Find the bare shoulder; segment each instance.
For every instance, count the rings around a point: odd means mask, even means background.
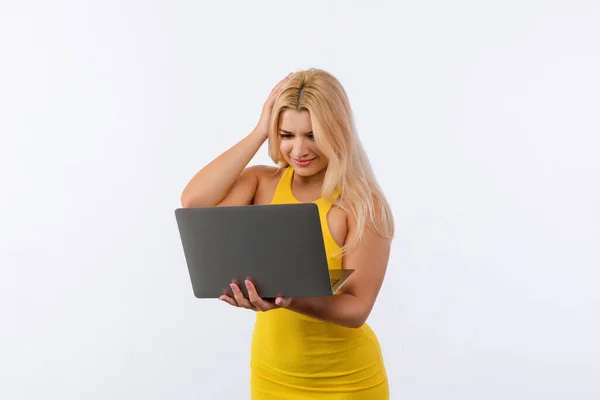
[[[254,204],[267,204],[271,202],[278,183],[284,171],[284,169],[272,166],[260,165],[256,165],[251,167],[248,167],[248,169],[252,168],[252,173],[256,175],[258,179],[258,186],[254,200]]]
[[[355,216],[348,213],[347,216],[348,232],[346,242],[346,246],[350,243],[355,244],[344,257],[344,268],[355,269],[355,277],[354,282],[361,281],[361,288],[349,283],[347,290],[353,293],[358,293],[374,301],[380,288],[385,275],[389,259],[391,247],[391,239],[380,233],[383,227],[379,225],[383,220],[383,214],[376,208],[374,211],[374,219],[365,224],[361,227]],[[357,244],[355,241],[359,239]]]
[[[381,247],[385,248],[390,246],[391,242],[391,238],[387,237],[382,232],[389,230],[387,226],[389,222],[387,219],[391,216],[386,214],[385,209],[374,197],[373,202],[374,206],[371,219],[367,214],[368,221],[364,221],[362,227],[359,227],[356,217],[350,212],[345,213],[347,227],[348,233],[345,244],[347,245],[359,236],[361,240],[357,247],[357,251],[363,251],[371,246]]]
[[[274,174],[274,168],[262,165],[256,165],[244,168],[237,178],[227,194],[217,205],[220,206],[231,206],[256,204],[256,199],[262,195],[262,181],[266,178]]]
[[[281,177],[282,169],[273,166],[261,165],[254,165],[252,166],[246,167],[243,173],[246,174],[250,174],[257,178],[259,185],[273,180],[277,180]]]

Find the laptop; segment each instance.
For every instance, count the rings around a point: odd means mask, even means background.
[[[321,297],[333,295],[344,285],[354,270],[329,270],[326,255],[321,224],[317,205],[313,203],[302,203],[191,208],[179,208],[174,211],[194,295],[198,298],[217,298],[224,294],[233,296],[229,283],[237,282],[244,295],[249,296],[243,281],[248,278],[253,282],[262,298],[271,300],[277,297]]]

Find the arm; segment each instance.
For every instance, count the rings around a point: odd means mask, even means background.
[[[358,247],[344,256],[343,263],[345,269],[354,269],[355,271],[349,279],[336,295],[323,298],[298,298],[290,299],[285,307],[293,311],[304,314],[317,319],[352,328],[359,328],[364,324],[370,314],[380,290],[387,268],[390,253],[391,241],[380,236],[369,228],[365,228],[363,240]],[[354,235],[356,228],[355,221],[349,221],[348,235]]]
[[[336,295],[326,297],[310,298],[277,298],[274,304],[260,298],[255,287],[250,280],[246,282],[249,295],[246,299],[236,284],[232,285],[234,298],[221,295],[220,299],[234,306],[260,311],[266,311],[280,307],[328,322],[351,328],[359,328],[364,324],[370,314],[379,292],[386,272],[390,251],[391,241],[380,236],[369,228],[365,228],[363,240],[356,249],[345,255],[343,260],[344,268],[356,270]],[[348,238],[356,234],[356,221],[349,221],[348,228]]]
[[[364,312],[365,304],[357,297],[351,294],[345,293],[339,293],[341,294],[322,298],[298,298],[290,299],[289,305],[285,307],[293,311],[321,320],[350,328],[358,328],[363,325],[367,318],[368,314]]]
[[[197,207],[210,207],[220,205],[246,205],[251,204],[257,189],[260,172],[266,167],[246,167],[268,137],[269,123],[274,102],[284,84],[288,81],[290,74],[279,82],[272,90],[264,104],[259,121],[253,131],[232,147],[219,156],[199,171],[194,176],[185,187],[181,196],[181,203],[184,208]]]
[[[203,168],[194,176],[186,186],[181,196],[181,203],[184,208],[235,204],[245,205],[251,202],[258,184],[258,171],[260,167],[253,167],[245,168],[267,138],[265,135],[255,130]]]

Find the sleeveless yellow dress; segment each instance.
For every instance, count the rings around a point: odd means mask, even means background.
[[[251,400],[277,399],[282,400],[311,399],[344,400],[389,400],[389,387],[380,346],[377,337],[367,324],[355,329],[321,321],[286,309],[276,309],[270,311],[257,313],[252,340],[250,363]],[[340,249],[333,239],[329,230],[326,216],[332,206],[330,202],[322,198],[315,201],[319,209],[329,269],[342,269],[342,259],[333,255]],[[293,195],[291,187],[294,169],[287,167],[279,182],[271,204],[300,203]]]

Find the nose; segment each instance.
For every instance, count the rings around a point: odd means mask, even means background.
[[[300,137],[299,137],[295,139],[292,152],[292,156],[298,158],[308,155],[308,146],[307,139]]]

